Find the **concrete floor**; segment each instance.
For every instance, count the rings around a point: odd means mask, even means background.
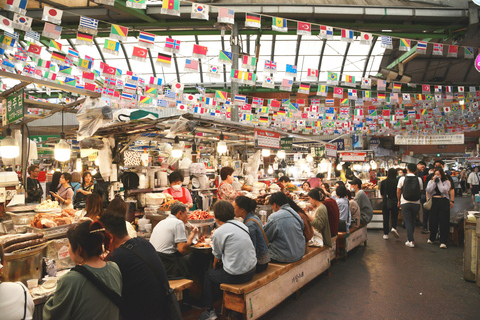
[[[404,245],[406,238],[406,229],[399,227],[400,239],[391,236],[389,240],[382,240],[383,231],[379,230],[368,230],[368,247],[359,246],[349,255],[346,261],[338,261],[330,269],[331,275],[322,274],[302,289],[298,301],[291,297],[265,315],[262,319],[480,319],[480,289],[474,283],[463,281],[463,247],[448,246],[448,249],[440,249],[438,244],[431,245],[427,244],[428,235],[421,234],[421,226],[415,229],[415,248],[409,248]],[[463,198],[457,197],[452,212],[464,209],[472,209],[471,197],[464,196]]]

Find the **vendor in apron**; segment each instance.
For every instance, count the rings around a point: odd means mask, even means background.
[[[234,201],[236,197],[241,193],[236,191],[232,184],[234,180],[233,176],[234,170],[233,168],[227,166],[220,169],[220,174],[222,181],[217,190],[217,196],[218,200],[225,200],[230,202]]]
[[[168,180],[169,178],[170,187],[162,192],[167,193],[171,195],[174,199],[183,203],[189,208],[193,208],[193,201],[189,190],[181,186],[184,180],[184,177],[180,171],[176,170],[169,175]]]
[[[61,209],[73,209],[73,197],[74,193],[73,189],[70,184],[71,178],[71,174],[67,173],[62,173],[62,174],[59,181],[60,182],[60,186],[57,192],[50,192],[51,194],[59,204]]]

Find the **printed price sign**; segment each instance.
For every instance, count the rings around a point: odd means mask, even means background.
[[[23,118],[24,114],[24,105],[23,107],[24,99],[24,92],[25,91],[21,90],[7,97],[6,102],[6,118],[8,123],[12,123],[18,120]]]
[[[366,152],[342,152],[344,153],[340,153],[340,160],[345,162],[348,161],[350,162],[355,161],[362,161],[362,162],[366,160]]]
[[[337,146],[334,144],[327,144],[329,143],[325,144],[325,154],[327,157],[331,157],[336,158],[337,156]]]
[[[279,149],[281,148],[280,139],[280,134],[278,133],[263,130],[255,129],[255,147],[260,148],[266,148]]]

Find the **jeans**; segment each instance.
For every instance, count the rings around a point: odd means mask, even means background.
[[[446,244],[447,242],[449,230],[450,210],[450,203],[448,199],[444,198],[433,198],[430,220],[430,238],[429,238],[432,242],[436,240],[437,231],[440,226],[440,244]]]
[[[383,205],[382,209],[383,219],[383,230],[385,235],[387,235],[390,231],[389,223],[391,215],[391,219],[392,217],[391,227],[396,229],[397,228],[398,214],[398,206],[395,205],[392,209],[388,209],[386,205]],[[388,200],[384,199],[385,203]]]
[[[223,283],[230,284],[241,284],[247,282],[251,280],[255,274],[255,268],[248,272],[241,275],[232,275],[228,273],[222,268],[218,269],[212,269],[208,270],[205,276],[204,285],[204,301],[207,308],[209,309],[213,308],[213,305],[215,301],[215,291],[218,286]]]
[[[420,204],[412,203],[403,203],[405,204],[401,204],[402,216],[405,223],[405,225],[407,232],[407,240],[410,241],[414,241],[414,234],[415,222],[416,216],[419,211],[420,207]]]
[[[426,210],[423,206],[426,201],[426,194],[422,194],[421,197],[420,202],[421,200],[421,205],[423,213],[423,230],[428,230],[428,225],[430,210]]]

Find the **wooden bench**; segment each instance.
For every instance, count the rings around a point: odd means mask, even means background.
[[[192,286],[193,282],[192,280],[184,279],[181,279],[177,280],[169,280],[169,284],[171,289],[173,289],[178,301],[181,301],[183,298],[183,291],[190,288]]]
[[[268,267],[265,271],[255,275],[251,281],[244,284],[221,284],[220,288],[224,291],[223,296],[223,311],[224,316],[226,310],[232,310],[243,314],[244,319],[257,319],[279,304],[289,296],[329,268],[331,261],[330,257],[331,251],[325,247],[319,248],[308,247],[307,252],[301,260],[297,262],[285,264],[275,263],[270,263]]]
[[[330,254],[330,260],[332,261],[336,260],[337,256],[337,235],[331,238],[332,242],[332,248],[329,248]]]
[[[337,236],[337,252],[339,257],[346,259],[348,252],[352,250],[356,247],[363,242],[366,247],[367,243],[367,226],[361,226],[358,228],[351,228],[349,233],[339,232]]]

